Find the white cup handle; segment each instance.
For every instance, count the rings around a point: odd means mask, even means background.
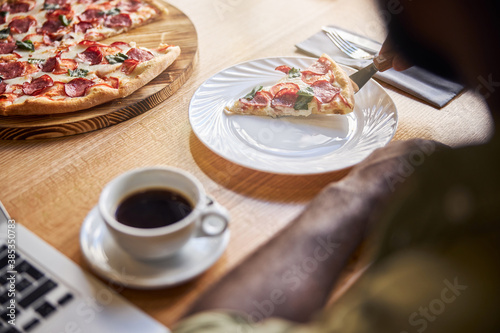
[[[229,223],[229,214],[226,209],[210,198],[207,198],[209,202],[209,206],[205,207],[200,217],[200,223],[198,228],[194,235],[196,237],[212,237],[221,235],[227,228]]]

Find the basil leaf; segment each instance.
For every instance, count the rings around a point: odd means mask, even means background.
[[[60,22],[64,25],[62,26],[67,26],[69,25],[71,21],[67,19],[68,18],[64,15],[59,15],[59,18]]]
[[[51,10],[56,10],[60,8],[61,7],[57,4],[49,4],[45,3],[44,6],[44,10],[50,11]]]
[[[119,14],[122,11],[118,8],[116,7],[106,12],[106,15],[110,16]]]
[[[118,53],[115,55],[109,55],[105,56],[109,64],[114,64],[121,63],[128,59],[129,57],[126,55],[122,53]]]
[[[16,46],[21,49],[26,50],[33,52],[35,49],[33,43],[29,40],[25,40],[27,41],[16,41]]]
[[[103,16],[106,15],[111,16],[119,14],[122,11],[118,8],[116,7],[108,11],[99,11],[98,14],[99,16]]]
[[[33,64],[40,64],[45,62],[45,60],[43,59],[30,58],[26,61],[28,61],[28,63]]]
[[[0,11],[0,16],[2,17],[6,17],[7,16],[9,12],[7,11]]]
[[[308,108],[308,104],[310,103],[314,96],[314,92],[312,88],[308,87],[303,90],[299,90],[297,94],[298,96],[294,106],[295,111],[296,110],[307,110]]]
[[[249,93],[243,98],[249,100],[250,100],[254,98],[256,93],[259,91],[261,91],[263,88],[263,86],[258,86],[256,87]]]
[[[300,69],[292,67],[289,72],[288,75],[289,78],[296,78],[301,76],[301,73]]]
[[[298,94],[299,96],[310,97],[314,97],[314,89],[313,91],[312,87],[306,87],[305,89],[301,90],[299,90]]]
[[[0,30],[0,39],[7,39],[9,37],[10,33],[10,29],[8,26],[7,28]]]
[[[88,74],[88,70],[78,68],[74,70],[72,70],[68,69],[68,75],[72,77],[84,77]]]

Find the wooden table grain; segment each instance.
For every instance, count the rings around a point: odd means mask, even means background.
[[[259,246],[268,240],[302,211],[305,206],[324,186],[345,176],[348,170],[313,176],[280,176],[250,170],[231,163],[214,154],[201,143],[192,132],[188,119],[188,104],[194,92],[204,81],[217,72],[231,65],[256,58],[300,55],[294,45],[318,31],[322,25],[334,24],[381,41],[385,38],[384,22],[385,12],[378,9],[372,0],[171,0],[170,2],[189,16],[198,31],[199,59],[191,77],[174,95],[150,111],[128,121],[103,130],[70,137],[41,141],[0,141],[0,199],[13,217],[86,269],[78,242],[78,234],[84,217],[97,202],[101,188],[115,176],[133,168],[155,165],[169,165],[184,169],[198,177],[208,192],[229,210],[232,216],[232,238],[224,255],[210,270],[195,280],[179,287],[148,292],[126,289],[121,292],[129,300],[166,325],[172,325],[200,294]],[[436,109],[396,89],[384,85],[398,108],[400,121],[395,140],[418,138],[434,139],[452,146],[483,142],[492,134],[492,121],[484,103],[470,91],[463,93],[442,109]]]

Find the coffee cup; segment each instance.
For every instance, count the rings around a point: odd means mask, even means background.
[[[126,252],[133,257],[142,260],[151,260],[165,258],[176,253],[193,237],[213,237],[221,235],[227,228],[229,221],[229,216],[226,209],[207,196],[202,185],[194,176],[178,168],[157,166],[132,170],[120,175],[109,182],[104,188],[100,196],[98,204],[99,210],[107,228],[118,245]]]

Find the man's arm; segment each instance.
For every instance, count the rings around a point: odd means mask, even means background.
[[[376,218],[375,212],[390,196],[401,177],[398,173],[405,155],[415,151],[425,149],[425,141],[416,140],[404,142],[399,142],[379,150],[358,166],[343,180],[327,187],[311,202],[302,214],[289,224],[286,228],[227,275],[198,300],[188,314],[217,309],[235,310],[248,314],[250,320],[257,321],[269,317],[279,317],[299,322],[307,321],[324,306],[337,279],[350,256],[363,240],[369,226]]]

